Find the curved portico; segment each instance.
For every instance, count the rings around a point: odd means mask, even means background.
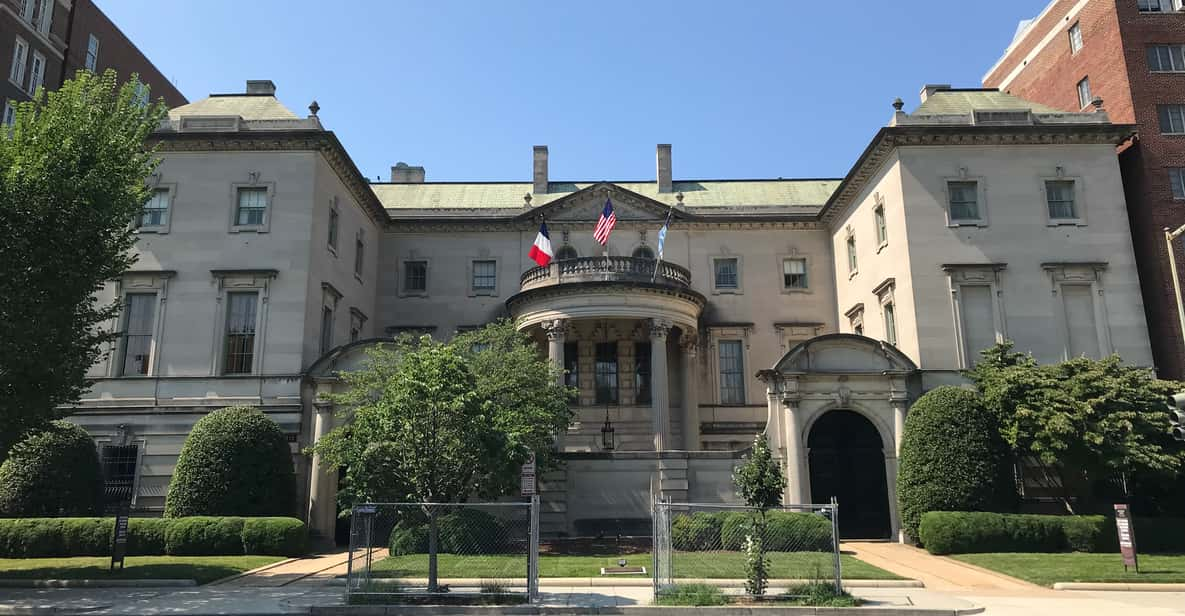
[[[519,329],[536,335],[541,343],[546,339],[549,359],[565,374],[566,383],[580,391],[576,404],[577,419],[559,447],[568,451],[598,451],[606,448],[599,433],[603,418],[615,425],[616,449],[624,451],[694,449],[699,438],[693,379],[688,378],[694,361],[698,321],[706,299],[690,287],[690,272],[680,265],[643,258],[602,256],[560,260],[526,271],[520,279],[520,292],[507,300],[507,306]],[[674,399],[683,410],[678,419],[678,439],[670,416]],[[682,382],[681,390],[672,395],[671,382]],[[677,364],[669,360],[674,353],[681,358]]]

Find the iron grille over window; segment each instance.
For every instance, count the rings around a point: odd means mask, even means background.
[[[408,261],[404,263],[405,274],[404,287],[405,291],[418,292],[426,291],[427,265],[427,261]]]
[[[238,206],[236,216],[236,225],[243,226],[252,226],[263,225],[267,204],[267,189],[263,187],[238,188]]]
[[[138,457],[138,445],[103,445],[100,449],[100,458],[104,481],[104,499],[106,507],[110,509],[117,509],[120,504],[132,501]]]
[[[725,340],[719,342],[720,402],[724,404],[741,404],[745,403],[742,346],[742,342],[738,340]]]
[[[612,342],[596,343],[595,354],[595,402],[599,404],[615,404],[619,402],[618,389],[618,373],[617,342]]]
[[[229,374],[248,374],[252,372],[257,303],[257,292],[237,292],[228,294],[226,353],[224,373]]]
[[[155,294],[128,294],[124,327],[124,348],[122,374],[128,376],[145,375],[149,373],[152,338],[154,323],[156,298]]]

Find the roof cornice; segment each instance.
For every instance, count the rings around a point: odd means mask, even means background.
[[[860,193],[892,152],[901,146],[997,146],[1020,145],[1080,145],[1119,144],[1135,133],[1136,126],[1127,124],[1047,124],[1004,126],[924,126],[912,125],[884,127],[879,130],[819,213],[819,221],[829,224],[847,212],[856,196]]]

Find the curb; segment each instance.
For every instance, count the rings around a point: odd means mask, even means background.
[[[628,588],[653,587],[653,580],[649,578],[621,578],[615,579],[593,578],[539,578],[539,588],[556,587],[613,587]],[[924,583],[919,580],[910,579],[890,580],[867,579],[843,580],[842,586],[846,588],[924,588]],[[678,583],[691,583],[712,585],[723,588],[743,588],[746,580],[741,579],[709,578],[679,578]],[[454,586],[478,586],[490,578],[451,578],[447,581]],[[792,586],[812,582],[807,579],[770,579],[767,584],[771,587],[779,587]],[[425,578],[376,578],[376,581],[397,581],[409,585],[423,585],[428,582]],[[511,585],[526,586],[526,580],[520,579],[499,580]],[[345,586],[345,579],[340,577],[333,580],[330,585]]]
[[[1115,591],[1138,592],[1185,592],[1185,583],[1100,583],[1078,582],[1060,582],[1053,585],[1053,590],[1066,591]]]
[[[197,586],[197,582],[191,579],[54,579],[1,579],[0,588],[141,588],[164,587],[192,587]],[[2,608],[11,606],[0,606]]]
[[[312,606],[309,616],[686,616],[693,613],[707,612],[715,616],[805,616],[809,615],[854,616],[874,614],[878,616],[970,616],[984,612],[985,608],[979,607],[956,609],[931,609],[911,607],[899,608],[889,607],[820,608],[805,606],[763,606],[687,607],[654,606],[602,607],[528,606],[417,606],[395,605],[389,606],[362,605],[358,606]]]
[[[250,575],[255,574],[302,559],[298,557],[294,557],[259,567],[212,581],[207,583],[206,586],[214,586],[225,583]]]

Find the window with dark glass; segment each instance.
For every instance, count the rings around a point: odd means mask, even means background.
[[[228,294],[226,326],[225,363],[224,370],[225,374],[248,374],[252,373],[256,326],[256,315],[258,294],[254,292],[235,292]]]
[[[978,205],[978,187],[976,181],[948,181],[949,216],[950,222],[971,221],[977,221],[981,218]]]
[[[103,476],[105,505],[112,510],[117,509],[119,504],[132,501],[135,484],[136,470],[138,460],[138,446],[134,444],[128,445],[105,445],[100,446],[100,459]]]
[[[639,404],[649,404],[652,400],[651,377],[651,342],[636,342],[634,346],[635,355],[635,401]]]
[[[404,264],[404,290],[410,292],[421,292],[426,291],[427,271],[427,261],[406,261]]]
[[[1180,134],[1185,133],[1185,105],[1179,104],[1166,104],[1157,106],[1161,133],[1166,134]]]
[[[595,349],[595,371],[594,375],[595,395],[595,403],[600,404],[615,404],[619,402],[617,342],[607,342],[605,343],[597,343]]]
[[[338,244],[339,212],[335,209],[330,209],[329,213],[328,230],[328,235],[327,242],[329,247],[336,249]]]
[[[142,209],[139,227],[162,227],[166,225],[168,221],[168,217],[170,197],[170,191],[166,188],[158,188],[153,191],[153,195],[145,204]]]
[[[321,322],[321,329],[320,352],[323,354],[332,348],[333,340],[332,341],[333,331],[333,309],[327,306],[323,310]]]
[[[356,238],[354,269],[355,275],[360,276],[363,274],[364,264],[364,257],[365,245],[361,237]]]
[[[643,245],[637,247],[632,254],[633,258],[654,260],[655,256],[653,250],[647,246]]]
[[[575,248],[570,245],[564,245],[556,252],[556,260],[562,260],[578,258],[578,254]]]
[[[715,288],[720,289],[737,289],[739,284],[739,267],[737,258],[721,258],[714,261],[714,274]]]
[[[580,385],[579,380],[579,350],[578,343],[574,342],[565,342],[563,351],[564,353],[563,361],[564,371],[565,369],[564,383],[566,387],[578,389]],[[578,397],[579,393],[574,395]]]
[[[472,287],[475,292],[495,292],[497,279],[496,272],[496,261],[492,260],[475,260],[472,264]]]
[[[1174,44],[1172,45],[1152,45],[1147,48],[1147,58],[1150,72],[1180,72],[1185,71],[1185,45]]]
[[[236,226],[263,226],[267,207],[267,187],[242,187],[238,189],[237,201]]]
[[[783,286],[787,289],[806,289],[808,285],[807,281],[806,260],[802,258],[789,258],[783,260]]]
[[[741,340],[723,340],[718,343],[719,354],[720,402],[724,404],[741,404],[745,403],[742,346]]]
[[[1049,218],[1053,220],[1064,219],[1077,219],[1077,215],[1074,194],[1075,184],[1073,180],[1049,180],[1045,182]]]
[[[148,375],[149,371],[156,302],[156,294],[131,294],[127,295],[124,329],[123,359],[122,374],[126,376]]]

